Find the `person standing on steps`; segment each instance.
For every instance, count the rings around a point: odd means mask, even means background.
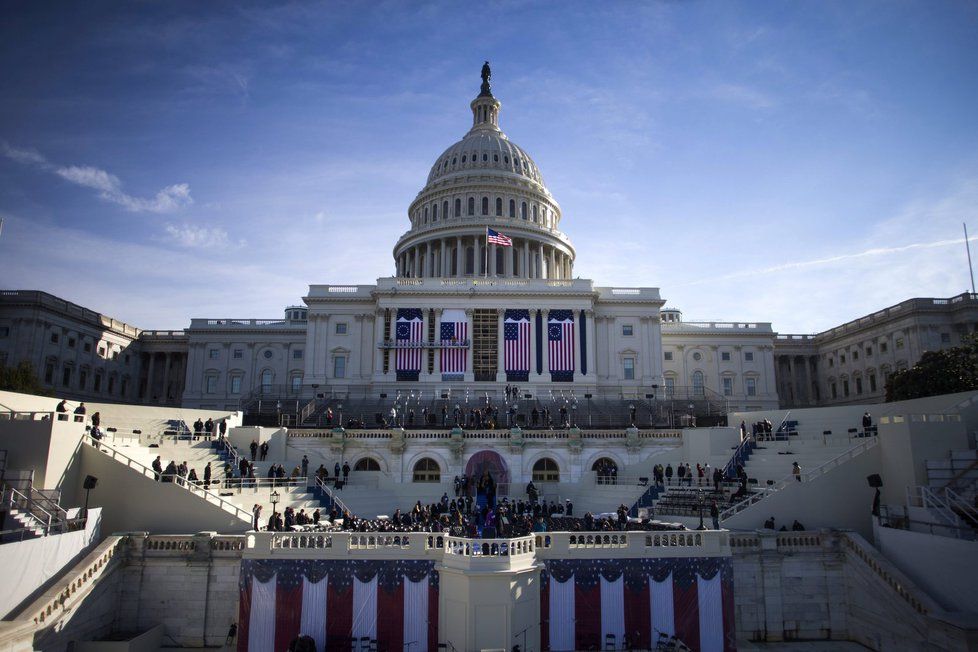
[[[350,472],[350,467],[348,462],[344,462],[342,469],[343,475],[343,481],[345,485],[348,481],[348,477]]]
[[[227,429],[227,419],[221,419],[219,426],[219,430],[220,438],[222,439],[226,437]]]
[[[792,463],[793,464],[792,469],[792,473],[796,480],[796,481],[801,482],[801,469],[799,464],[797,461]]]
[[[161,462],[161,456],[157,455],[155,459],[152,463],[152,467],[155,473],[155,477],[156,481],[160,481],[163,470]]]
[[[214,424],[213,420],[209,417],[207,421],[204,425],[204,429],[206,434],[206,439],[208,440],[212,439],[214,428]]]
[[[259,446],[256,440],[253,440],[249,446],[250,453],[251,457],[251,461],[255,461],[257,456]]]
[[[207,462],[203,472],[204,476],[204,486],[206,489],[210,489],[211,477],[211,472],[212,474],[210,462]]]
[[[710,513],[713,523],[713,529],[717,530],[720,529],[719,520],[719,510],[718,505],[716,500],[711,501]]]
[[[301,463],[301,473],[303,477],[308,479],[308,475],[309,461],[307,455],[303,455]]]

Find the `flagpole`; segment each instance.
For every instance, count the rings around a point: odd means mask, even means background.
[[[486,237],[485,248],[485,258],[484,277],[487,278],[488,276],[488,232],[489,228],[486,226],[485,239]]]
[[[967,229],[966,223],[963,223],[964,232],[969,268],[970,276],[971,280],[972,294],[976,293],[975,287],[974,274],[972,265],[972,261],[970,251],[970,246]]]

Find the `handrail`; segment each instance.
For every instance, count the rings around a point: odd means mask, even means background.
[[[323,479],[317,476],[316,479],[316,486],[329,496],[335,505],[344,513],[352,513],[342,500],[341,500],[335,495],[335,491],[331,488],[327,486]]]
[[[965,498],[956,492],[949,488],[944,488],[944,496],[950,501],[950,505],[952,509],[956,507],[959,511],[963,513],[974,522],[978,523],[978,513],[973,506],[969,504]]]
[[[959,528],[960,524],[959,519],[944,499],[929,488],[924,486],[908,486],[906,490],[907,494],[907,503],[910,505],[927,509],[930,513],[934,514],[946,522],[947,525],[953,528]]]
[[[238,506],[206,488],[197,486],[192,483],[181,482],[175,484],[193,493],[198,492],[206,501],[217,505],[223,509],[250,523],[252,519],[252,513]],[[112,446],[107,444],[103,441],[96,441],[86,432],[81,440],[97,450],[110,453],[114,459],[122,458],[126,463],[127,467],[132,468],[155,480],[163,476],[152,469],[133,459]]]
[[[722,472],[724,478],[728,478],[733,477],[733,470],[735,469],[735,465],[740,462],[743,457],[745,447],[746,448],[756,444],[753,434],[748,434],[738,445],[730,459],[724,467]]]
[[[9,505],[13,508],[21,506],[13,499],[15,495],[20,497],[23,502],[22,509],[26,515],[38,522],[40,528],[44,529],[46,535],[55,522],[54,516],[49,512],[38,505],[27,495],[11,487],[9,490]],[[46,517],[46,521],[35,512],[39,511]]]
[[[945,490],[955,488],[957,484],[965,475],[974,470],[978,469],[978,459],[976,459],[946,482],[939,490]],[[951,461],[953,469],[953,458]]]
[[[803,472],[800,477],[802,482],[808,482],[822,475],[829,470],[873,447],[878,443],[878,438],[874,436],[807,472]],[[739,502],[725,509],[720,515],[720,520],[724,520],[742,511],[767,496],[783,489],[794,480],[794,474],[789,474],[771,486],[758,490]]]

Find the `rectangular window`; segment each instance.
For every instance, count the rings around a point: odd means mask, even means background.
[[[746,392],[748,396],[756,396],[756,379],[752,378],[748,378],[745,380]]]
[[[102,377],[101,373],[96,373],[94,376],[93,387],[93,391],[100,392],[102,383]]]
[[[867,346],[865,350],[865,355],[868,357],[872,356],[872,348],[871,346]]]
[[[58,343],[59,339],[59,337],[58,333],[52,333],[50,337],[50,342],[53,343]]]
[[[90,353],[92,349],[92,343],[87,341],[83,343],[83,351],[87,353]]]
[[[294,349],[293,352],[293,359],[302,359],[303,357],[303,350],[301,349]]]
[[[242,376],[235,376],[231,378],[230,391],[231,394],[239,394],[241,391]]]
[[[904,346],[904,342],[903,338],[897,338],[895,344],[896,349],[902,349]]]
[[[664,360],[667,361],[672,361],[673,359],[673,352],[669,351],[665,352],[664,353]]]
[[[852,354],[852,359],[855,360],[853,361],[858,360],[859,352],[857,351],[853,351]]]
[[[291,380],[291,389],[294,394],[300,391],[302,383],[302,376],[293,376]]]
[[[71,367],[64,367],[63,372],[62,385],[66,387],[70,385],[72,371]]]
[[[874,393],[877,391],[877,383],[875,374],[870,374],[869,377],[870,391]]]
[[[828,361],[828,365],[831,369],[834,365],[834,360],[833,358],[829,358]]]
[[[664,378],[665,386],[666,396],[671,397],[673,396],[675,387],[675,379],[670,377]]]
[[[634,380],[635,376],[634,358],[623,358],[623,362],[624,380]]]
[[[845,354],[839,354],[840,364],[845,364],[846,360],[846,358]]]
[[[836,383],[832,382],[830,386],[832,399],[836,399],[837,397],[837,387]]]
[[[338,356],[334,358],[333,378],[345,378],[345,374],[346,358],[342,356]]]
[[[862,378],[858,376],[855,380],[855,385],[856,393],[857,395],[862,394],[863,389],[862,382]]]
[[[205,380],[206,380],[205,393],[212,394],[216,393],[218,376],[207,376]]]
[[[847,380],[843,380],[843,393],[844,397],[848,397],[850,393],[849,381]]]
[[[622,336],[633,336],[633,325],[629,324],[623,324],[622,327]]]
[[[950,333],[941,333],[941,343],[944,344],[948,344],[951,342],[951,338]]]
[[[886,342],[883,342],[879,343],[879,349],[881,353],[886,353],[888,349],[887,343]]]
[[[733,378],[729,377],[722,377],[723,389],[723,396],[733,396]]]
[[[9,334],[10,330],[8,326],[0,326],[0,338],[5,338],[9,336]]]
[[[76,342],[75,338],[68,337],[67,344],[69,348],[75,348],[76,344]]]
[[[79,374],[79,388],[83,390],[86,389],[87,376],[87,372],[85,370],[81,370]]]
[[[239,359],[243,358],[243,349],[239,348],[234,348],[232,354],[234,359]]]
[[[754,360],[754,353],[749,351],[744,353],[745,359],[744,357],[745,361],[746,361],[750,362]]]
[[[341,322],[336,324],[335,329],[335,334],[340,335],[347,334],[347,330],[348,326],[347,323]]]
[[[208,352],[208,357],[211,359],[216,359],[220,356],[220,352],[218,348],[211,348]]]
[[[103,347],[99,347],[98,350],[98,355],[101,357],[105,357],[106,351],[107,350]]]
[[[730,361],[731,357],[730,352],[721,352],[721,360],[724,361]]]

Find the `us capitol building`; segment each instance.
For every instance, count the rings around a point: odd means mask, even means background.
[[[534,160],[499,128],[501,102],[492,94],[486,65],[480,94],[471,102],[472,124],[467,133],[435,159],[425,184],[408,208],[409,227],[393,246],[395,276],[379,278],[374,285],[313,284],[299,306],[286,307],[283,319],[196,318],[182,331],[145,331],[39,291],[4,291],[0,297],[0,362],[31,361],[45,385],[74,398],[233,410],[258,398],[274,399],[280,412],[314,397],[502,397],[505,386],[518,386],[520,398],[577,400],[606,398],[663,401],[723,411],[767,409],[782,406],[881,401],[887,373],[913,364],[925,350],[956,345],[978,320],[974,294],[939,300],[915,299],[819,335],[777,335],[769,323],[683,321],[679,310],[665,308],[658,287],[605,287],[574,276],[576,249],[560,228],[563,214]],[[651,409],[650,420],[676,420],[676,414]]]

